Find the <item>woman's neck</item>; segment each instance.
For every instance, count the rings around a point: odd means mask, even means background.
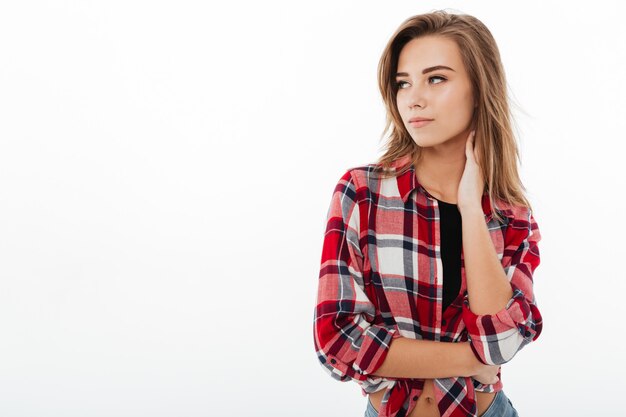
[[[446,146],[445,150],[442,145],[435,147],[423,148],[421,157],[415,168],[418,181],[428,192],[436,198],[448,202],[456,204],[458,187],[461,178],[465,167],[466,158],[465,153],[465,143],[462,147],[458,146]]]

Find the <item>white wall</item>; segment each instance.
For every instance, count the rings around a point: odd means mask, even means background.
[[[475,15],[489,27],[499,44],[512,94],[525,114],[516,110],[523,160],[522,172],[542,233],[542,262],[535,275],[535,290],[545,323],[542,336],[502,368],[504,388],[522,416],[583,416],[607,414],[621,409],[624,271],[624,162],[626,74],[622,2],[601,2],[575,5],[570,2],[368,1],[302,2],[68,1],[3,2],[0,11],[0,416],[361,416],[367,403],[356,384],[333,381],[320,367],[313,348],[312,323],[325,218],[334,185],[347,167],[375,161],[380,152],[384,115],[376,84],[376,65],[389,36],[406,17],[445,7]]]

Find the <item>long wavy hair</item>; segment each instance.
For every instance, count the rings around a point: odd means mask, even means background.
[[[403,47],[412,39],[428,35],[438,35],[456,42],[471,83],[478,105],[474,112],[475,138],[475,148],[478,154],[485,183],[485,190],[489,195],[493,217],[502,220],[496,211],[496,200],[513,205],[520,205],[531,209],[530,203],[524,194],[525,190],[518,173],[519,150],[511,126],[512,117],[510,110],[505,75],[498,47],[490,31],[481,21],[470,15],[449,13],[443,10],[412,16],[402,23],[390,39],[383,52],[378,65],[378,84],[386,109],[386,123],[381,139],[389,132],[384,154],[377,161],[377,171],[384,177],[401,175],[411,167],[411,162],[398,169],[389,170],[393,162],[407,155],[414,166],[420,161],[421,147],[416,144],[406,129],[398,110],[396,99],[398,89],[395,80],[399,55]]]

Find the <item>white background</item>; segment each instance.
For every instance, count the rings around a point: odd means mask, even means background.
[[[503,367],[503,386],[522,417],[603,415],[623,409],[623,372],[624,220],[625,61],[623,11],[617,1],[578,5],[567,2],[318,1],[285,2],[121,1],[62,1],[2,2],[0,13],[0,416],[362,416],[367,402],[356,383],[334,381],[323,370],[314,353],[312,327],[325,218],[334,186],[346,168],[375,161],[381,153],[384,113],[376,82],[376,64],[388,39],[403,19],[443,7],[475,15],[490,28],[500,48],[514,105],[522,155],[522,175],[542,233],[542,262],[535,274],[535,290],[544,321],[543,335]]]

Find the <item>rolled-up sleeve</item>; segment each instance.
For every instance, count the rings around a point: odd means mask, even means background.
[[[392,339],[398,336],[397,329],[374,324],[375,306],[367,295],[363,278],[363,257],[359,241],[360,220],[359,207],[357,201],[357,188],[349,170],[340,179],[334,190],[328,212],[322,251],[317,298],[314,316],[314,340],[317,356],[325,370],[334,378],[341,381],[350,380],[376,382],[380,382],[381,378],[371,374],[382,365],[387,353]]]
[[[533,274],[540,261],[538,243],[541,237],[537,224],[529,209],[524,217],[515,217],[507,227],[506,238],[507,243],[502,260],[504,270],[512,288],[513,295],[504,308],[495,314],[477,315],[470,310],[469,301],[466,296],[463,305],[463,320],[467,328],[474,354],[483,364],[498,365],[508,362],[525,346],[539,337],[542,329],[542,318],[538,308],[533,290]]]

